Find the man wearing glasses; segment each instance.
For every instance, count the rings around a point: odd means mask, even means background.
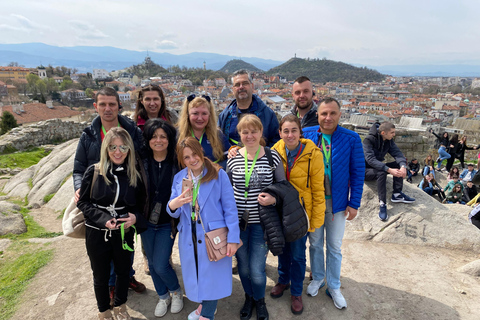
[[[124,128],[130,135],[134,143],[135,150],[140,150],[143,145],[142,133],[132,120],[118,114],[120,106],[120,101],[118,93],[113,89],[108,87],[104,87],[96,93],[94,105],[95,109],[99,115],[92,121],[91,125],[84,129],[77,146],[74,162],[73,177],[73,181],[75,192],[75,201],[78,201],[82,179],[85,172],[90,165],[97,163],[100,159],[100,150],[103,139],[106,134],[111,128],[118,127]],[[146,289],[145,285],[137,281],[134,277],[135,271],[131,267],[130,274],[130,280],[129,287],[137,292],[142,292]],[[110,281],[111,295],[115,284],[115,275],[112,268]],[[132,255],[132,264],[133,262],[133,253]]]
[[[236,127],[242,115],[250,113],[259,117],[263,126],[263,136],[268,147],[272,146],[280,139],[279,134],[279,123],[274,111],[267,106],[258,96],[253,94],[253,83],[250,74],[245,70],[238,70],[233,73],[232,77],[233,91],[235,98],[229,106],[219,114],[218,124],[224,135],[228,138],[231,145],[236,145],[240,142],[240,137],[236,129]]]

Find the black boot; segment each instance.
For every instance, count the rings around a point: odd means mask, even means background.
[[[240,319],[243,320],[248,320],[252,317],[254,306],[255,308],[255,301],[252,297],[245,293],[245,302],[241,310],[240,311]]]
[[[256,300],[255,303],[257,310],[257,320],[268,320],[269,318],[268,310],[267,309],[264,298],[258,300]]]

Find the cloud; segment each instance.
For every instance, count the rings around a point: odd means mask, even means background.
[[[40,24],[31,20],[24,16],[16,14],[10,14],[10,16],[16,19],[20,24],[23,28],[23,30],[29,30],[42,29],[47,30],[51,29],[51,28],[45,25]]]
[[[11,25],[1,24],[0,25],[0,30],[15,31],[30,31],[22,27],[16,27]]]
[[[110,36],[105,34],[101,30],[97,29],[94,25],[84,21],[78,20],[72,20],[68,21],[71,26],[76,32],[79,39],[100,39],[109,38]]]
[[[179,48],[178,44],[170,40],[163,40],[161,41],[155,40],[155,45],[157,49],[165,49],[163,50],[175,49]]]

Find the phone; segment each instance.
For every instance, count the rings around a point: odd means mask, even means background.
[[[182,186],[182,192],[183,192],[188,188],[190,190],[186,195],[187,197],[191,197],[192,196],[193,184],[191,180],[184,178],[183,177]]]
[[[118,218],[116,219],[124,218],[128,218],[129,216],[129,214],[127,213],[123,214],[122,214],[117,217]],[[121,224],[125,222],[126,221],[119,221],[117,220],[116,223],[116,225],[117,227],[121,225]]]

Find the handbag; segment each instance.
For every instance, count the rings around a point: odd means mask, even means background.
[[[83,214],[80,210],[76,205],[74,196],[71,201],[65,210],[64,215],[62,221],[62,227],[64,235],[73,238],[85,238],[85,219]],[[95,164],[94,174],[92,179],[92,183],[90,191],[90,198],[92,194],[93,187],[98,177],[99,173],[99,168],[98,164]]]

